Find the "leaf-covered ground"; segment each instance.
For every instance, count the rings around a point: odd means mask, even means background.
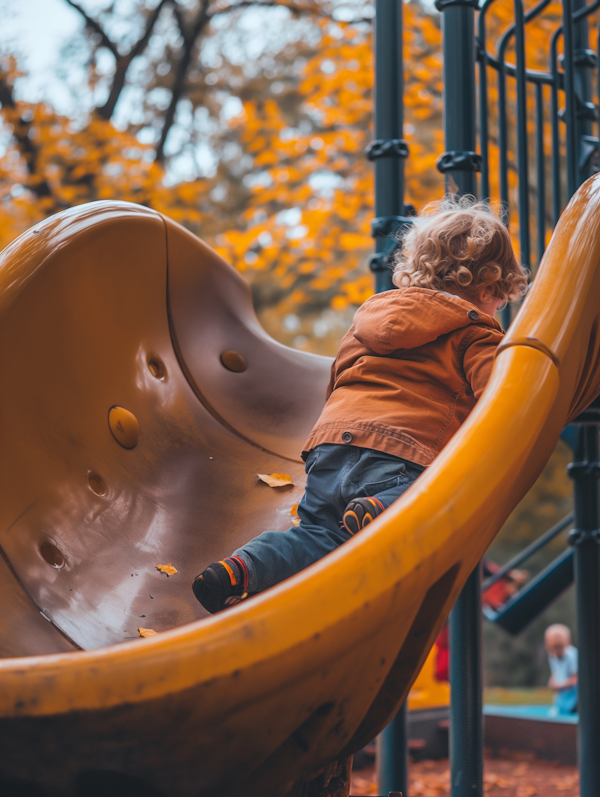
[[[579,797],[577,767],[563,766],[536,760],[517,760],[486,758],[484,776],[484,790],[487,797],[560,797]],[[450,794],[449,787],[449,767],[447,759],[440,761],[424,761],[410,764],[410,774],[409,797],[445,797]],[[353,773],[351,794],[359,797],[378,794],[374,766]]]

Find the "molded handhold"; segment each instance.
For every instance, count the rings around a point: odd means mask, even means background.
[[[139,436],[139,424],[137,418],[129,411],[121,407],[115,406],[110,409],[108,417],[109,425],[111,431],[116,441],[122,446],[127,449],[132,449],[137,445]]]
[[[242,355],[235,351],[231,350],[227,350],[222,353],[220,358],[223,365],[230,371],[239,373],[244,372],[247,368],[247,361]]]

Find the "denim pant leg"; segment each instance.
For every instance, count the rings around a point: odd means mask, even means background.
[[[412,462],[381,452],[373,450],[365,450],[360,462],[360,470],[354,474],[354,481],[349,484],[343,484],[342,488],[348,501],[357,497],[376,497],[386,509],[411,486],[425,468]]]
[[[362,496],[377,496],[386,508],[411,485],[424,468],[396,457],[372,450],[349,446],[324,444],[311,451],[306,460],[307,481],[305,493],[297,508],[301,524],[284,532],[265,532],[233,553],[244,561],[248,570],[248,591],[253,593],[264,590],[304,569],[335,549],[351,536],[340,525],[344,510],[351,499]]]
[[[234,555],[242,559],[248,569],[248,592],[259,592],[272,586],[304,569],[335,549],[349,537],[348,533],[340,528],[340,521],[345,507],[340,491],[340,481],[347,468],[351,468],[360,455],[360,449],[331,445],[321,445],[309,452],[306,461],[307,482],[304,495],[298,506],[299,525],[282,532],[267,531],[236,551]]]

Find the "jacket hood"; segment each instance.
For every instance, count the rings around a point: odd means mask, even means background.
[[[354,316],[353,334],[364,346],[379,355],[385,355],[401,349],[413,349],[429,343],[442,336],[470,325],[487,326],[502,332],[502,328],[495,319],[479,310],[471,303],[455,295],[422,288],[411,287],[378,294],[367,300]]]

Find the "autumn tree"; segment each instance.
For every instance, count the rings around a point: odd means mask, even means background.
[[[251,281],[258,309],[283,318],[296,311],[300,316],[359,303],[372,289],[366,261],[372,245],[368,227],[372,212],[372,170],[363,153],[371,137],[372,46],[370,8],[357,3],[344,9],[351,23],[333,19],[335,8],[325,3],[183,3],[172,0],[148,5],[140,0],[137,13],[127,25],[117,2],[95,19],[75,0],[63,0],[81,15],[86,34],[67,48],[65,64],[77,58],[87,67],[89,93],[95,100],[83,122],[59,116],[45,103],[27,107],[15,99],[14,85],[18,72],[13,58],[5,57],[0,87],[4,122],[14,133],[5,160],[4,196],[11,206],[2,233],[5,242],[36,219],[81,202],[112,197],[136,201],[166,212],[218,247]],[[416,202],[425,201],[429,183],[433,193],[440,191],[441,179],[433,167],[440,140],[440,90],[439,32],[435,18],[415,6],[407,6],[407,56],[418,68],[410,70],[407,89],[408,137],[413,139],[408,183]],[[254,41],[257,24],[264,37],[258,49]]]
[[[366,263],[371,250],[373,175],[363,152],[372,137],[372,7],[356,0],[343,7],[327,0],[228,0],[118,0],[93,17],[83,0],[64,0],[81,18],[83,30],[65,49],[62,74],[67,83],[74,62],[86,69],[84,112],[68,119],[45,103],[30,104],[18,101],[18,65],[8,53],[1,59],[0,98],[5,129],[12,134],[2,163],[0,237],[4,244],[35,221],[68,206],[97,199],[117,198],[148,205],[168,214],[214,245],[251,283],[257,308],[271,333],[298,346],[323,333],[328,348],[328,324],[347,324],[348,313],[373,290]],[[434,165],[443,148],[441,109],[442,84],[440,18],[413,1],[404,5],[406,81],[407,200],[418,207],[443,194],[444,182]],[[548,33],[555,21],[558,4],[551,5],[545,18],[528,27],[528,65],[545,69]],[[491,46],[512,21],[508,8],[494,3],[488,19]],[[492,124],[492,189],[497,196],[497,148]],[[516,187],[516,163],[512,149],[509,160],[511,191]],[[495,76],[490,72],[491,106],[496,99]]]

